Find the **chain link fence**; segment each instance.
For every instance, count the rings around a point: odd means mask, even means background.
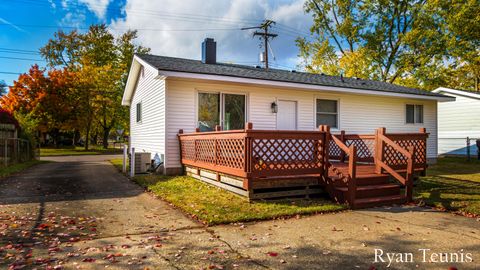
[[[0,138],[0,167],[6,167],[13,164],[25,162],[36,158],[36,153],[31,146],[30,141],[22,139],[14,138]]]

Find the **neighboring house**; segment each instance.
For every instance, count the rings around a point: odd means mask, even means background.
[[[438,131],[439,137],[438,142],[439,154],[456,155],[467,155],[467,137],[474,139],[480,139],[480,93],[440,87],[432,92],[456,98],[455,102],[440,103],[438,109]],[[471,140],[470,152],[473,156],[477,151],[475,140]]]
[[[216,62],[216,43],[211,39],[206,39],[203,44],[202,61],[151,55],[135,55],[124,94],[122,104],[130,107],[130,122],[131,146],[140,152],[144,151],[163,156],[166,174],[181,173],[181,168],[178,139],[177,135],[180,129],[192,133],[197,127],[202,131],[213,130],[216,125],[221,125],[224,130],[244,128],[247,121],[253,123],[255,129],[278,130],[318,130],[318,125],[329,125],[334,133],[344,129],[347,133],[366,133],[373,134],[377,128],[384,127],[391,132],[418,132],[420,128],[425,128],[429,134],[427,145],[427,157],[434,160],[437,156],[437,103],[445,101],[454,101],[452,97],[382,82],[352,78],[273,69],[265,70],[264,68]]]
[[[18,137],[19,124],[12,114],[3,109],[0,108],[0,139],[14,139]]]

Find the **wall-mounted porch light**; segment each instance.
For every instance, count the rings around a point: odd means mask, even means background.
[[[278,111],[278,106],[276,102],[272,102],[271,105],[271,109],[272,113],[277,113]]]

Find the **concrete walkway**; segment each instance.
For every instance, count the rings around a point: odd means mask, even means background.
[[[480,222],[474,219],[460,217],[423,208],[407,207],[381,208],[254,223],[225,225],[206,228],[164,202],[147,193],[120,174],[107,161],[115,156],[78,156],[74,157],[51,157],[52,163],[41,164],[23,173],[0,180],[0,259],[0,269],[12,265],[43,268],[48,265],[66,268],[95,269],[108,267],[114,269],[368,269],[373,266],[379,269],[385,269],[389,263],[387,253],[403,253],[392,255],[389,269],[448,269],[451,265],[461,269],[480,269]],[[463,263],[432,263],[432,253],[455,253],[453,260],[463,254]],[[399,256],[404,255],[403,261],[410,261],[409,255],[404,253],[412,253],[412,262],[401,263]],[[418,249],[432,249],[424,252],[427,262],[423,262],[423,251]],[[469,253],[473,259],[472,263],[467,259]],[[375,264],[375,251],[378,256]]]

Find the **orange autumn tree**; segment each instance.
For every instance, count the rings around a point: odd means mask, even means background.
[[[78,102],[76,91],[77,81],[76,74],[65,69],[53,69],[47,72],[36,65],[33,65],[28,72],[19,76],[10,89],[9,93],[0,99],[0,106],[15,115],[19,114],[34,121],[37,130],[50,133],[56,142],[59,131],[70,130],[76,125],[78,116],[76,112],[75,107]]]

